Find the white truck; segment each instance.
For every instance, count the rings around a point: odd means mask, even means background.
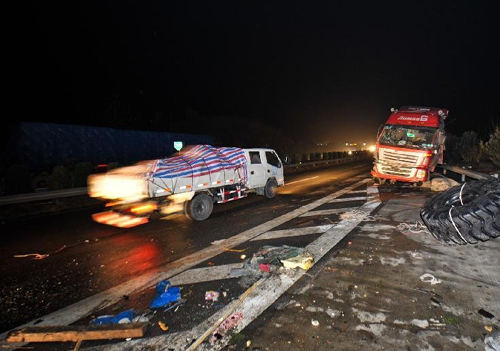
[[[147,223],[153,212],[162,216],[183,212],[192,220],[199,221],[207,219],[212,212],[214,203],[223,203],[244,198],[251,192],[271,198],[275,196],[277,187],[284,185],[284,179],[282,162],[274,150],[258,148],[246,149],[230,147],[217,148],[207,145],[195,145],[187,148],[170,158],[140,162],[135,165],[116,169],[103,174],[91,175],[88,180],[89,196],[111,201],[106,205],[112,210],[92,215],[94,220],[100,223],[127,228]]]

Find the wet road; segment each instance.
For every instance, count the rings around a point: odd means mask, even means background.
[[[254,195],[240,201],[215,206],[213,215],[205,222],[193,223],[181,215],[165,220],[159,220],[130,230],[104,226],[93,222],[89,216],[101,209],[80,211],[2,224],[1,231],[4,238],[0,251],[0,278],[2,282],[0,290],[0,332],[10,329],[146,273],[155,272],[165,265],[209,246],[211,242],[230,237],[285,213],[298,206],[312,201],[341,186],[340,183],[360,174],[369,175],[370,161],[305,172],[286,177],[287,185],[279,189],[277,198],[270,200]],[[16,259],[14,255],[31,253],[50,254],[46,258],[39,260],[29,257]]]

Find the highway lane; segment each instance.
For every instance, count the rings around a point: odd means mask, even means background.
[[[369,162],[360,163],[345,165],[293,175],[286,178],[288,185],[279,189],[279,195],[274,199],[270,200],[254,195],[237,202],[215,206],[213,215],[206,222],[194,223],[181,216],[153,222],[146,225],[126,230],[100,225],[89,219],[92,212],[88,210],[2,224],[4,244],[0,249],[0,277],[2,284],[0,295],[0,309],[5,312],[0,317],[0,331],[4,331],[28,321],[56,310],[145,273],[157,271],[162,266],[206,247],[213,241],[227,238],[292,210],[342,187],[342,183],[361,173],[368,176]],[[54,252],[65,245],[65,249],[42,260],[35,260],[31,258],[13,258],[17,254],[39,253],[44,254]]]

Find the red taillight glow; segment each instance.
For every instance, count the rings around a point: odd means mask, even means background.
[[[157,205],[152,203],[148,203],[150,204],[139,205],[139,206],[132,207],[130,211],[136,214],[140,214],[147,213],[151,212],[157,209]]]
[[[99,213],[92,215],[94,221],[103,224],[124,228],[129,228],[137,226],[143,224],[148,223],[148,219],[145,217],[136,217],[117,213],[112,211],[107,212]]]

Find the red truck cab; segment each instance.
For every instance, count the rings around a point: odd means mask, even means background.
[[[434,171],[436,165],[443,162],[444,143],[445,139],[444,122],[449,112],[446,108],[410,107],[406,106],[397,110],[391,109],[392,113],[385,124],[380,129],[377,139],[374,166],[371,173],[377,182],[391,182],[400,181],[420,184],[425,181],[429,180],[430,173]]]

